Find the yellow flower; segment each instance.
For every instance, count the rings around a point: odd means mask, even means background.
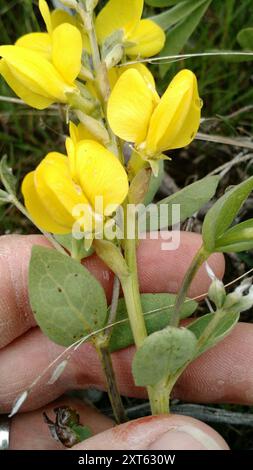
[[[146,82],[149,87],[152,88],[157,101],[159,101],[159,95],[157,94],[155,82],[153,75],[145,65],[141,63],[135,63],[137,64],[125,65],[119,67],[115,67],[109,70],[108,73],[110,84],[111,89],[113,89],[116,84],[118,80],[125,71],[130,69],[134,69],[138,71],[142,76]]]
[[[152,86],[138,70],[130,68],[121,75],[114,88],[109,99],[107,112],[109,123],[114,133],[124,140],[134,143],[137,151],[147,160],[153,160],[161,157],[162,152],[186,146],[195,138],[200,122],[200,112],[202,103],[199,97],[196,76],[189,70],[182,70],[172,80],[160,101],[154,100],[154,92]]]
[[[8,84],[19,97],[29,105],[38,109],[43,109],[55,102],[67,103],[67,98],[66,93],[78,92],[75,81],[81,69],[82,41],[81,34],[77,28],[69,23],[62,23],[54,28],[49,10],[47,4],[44,0],[40,0],[40,6],[45,22],[50,33],[31,33],[20,38],[15,45],[0,46],[0,55],[3,59],[0,62],[0,72]]]
[[[139,56],[148,57],[155,55],[163,48],[165,40],[165,35],[163,30],[154,22],[148,19],[141,20],[141,17],[143,9],[144,0],[125,0],[122,2],[118,0],[109,0],[108,2],[98,15],[96,21],[96,30],[100,44],[104,42],[107,37],[111,36],[114,32],[118,31],[122,32],[123,38],[123,44],[125,47],[125,51],[128,56],[133,57]]]
[[[91,140],[82,140],[78,142],[68,138],[66,143],[68,156],[55,152],[49,153],[42,161],[34,171],[25,176],[22,186],[22,190],[27,210],[36,224],[42,229],[57,234],[66,234],[71,232],[74,224],[82,217],[81,229],[88,232],[93,230],[95,220],[103,221],[105,216],[110,216],[124,200],[128,192],[128,181],[126,172],[120,162],[113,154],[100,144]],[[99,195],[104,205],[97,205],[96,199]]]
[[[47,2],[44,0],[39,0],[39,8],[45,24],[46,25],[47,33],[29,33],[22,36],[17,40],[15,44],[24,47],[34,50],[41,53],[44,57],[50,60],[52,52],[52,34],[55,29],[59,26],[66,23],[71,25],[77,28],[80,32],[82,36],[83,42],[83,48],[89,52],[90,52],[90,46],[87,34],[86,34],[82,25],[78,22],[77,15],[73,16],[63,10],[57,9],[50,12]]]

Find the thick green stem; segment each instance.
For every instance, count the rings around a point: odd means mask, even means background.
[[[118,388],[114,371],[112,363],[111,355],[109,351],[107,337],[98,336],[95,342],[95,346],[103,369],[107,385],[107,392],[109,397],[113,412],[116,423],[118,424],[126,422],[128,420],[125,411]]]
[[[168,414],[169,412],[169,404],[170,394],[167,386],[163,383],[156,384],[158,385],[148,387],[150,405],[152,414],[154,415],[163,414]]]
[[[180,310],[183,304],[190,286],[196,274],[200,267],[210,254],[205,250],[203,245],[196,254],[189,268],[186,273],[181,287],[177,296],[176,302],[173,314],[170,322],[171,326],[178,326],[180,319]]]
[[[138,277],[136,250],[136,240],[126,237],[125,242],[125,257],[129,271],[129,275],[121,278],[121,283],[124,294],[129,319],[136,347],[141,347],[144,341],[147,336],[147,332],[142,309]],[[169,407],[169,395],[167,390],[164,386],[164,384],[158,384],[154,387],[147,387],[148,394],[150,402],[151,410],[153,415],[168,413]],[[128,218],[127,222],[130,226],[135,227],[135,209],[131,210],[128,210]]]

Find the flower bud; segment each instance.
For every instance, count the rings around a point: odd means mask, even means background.
[[[242,282],[242,284],[235,289],[235,291],[228,295],[225,302],[223,306],[225,310],[231,310],[239,312],[239,313],[244,311],[247,310],[253,306],[253,286],[251,285],[251,281],[250,279],[246,279],[246,280]],[[245,291],[249,292],[245,295],[244,296]]]
[[[75,0],[61,0],[61,2],[63,5],[72,9],[76,9],[78,5],[77,1]]]
[[[109,143],[110,142],[110,138],[108,133],[106,129],[101,122],[100,122],[92,117],[87,115],[80,111],[76,111],[76,114],[81,123],[83,124],[94,137],[96,140],[104,144],[105,145]]]
[[[105,60],[106,66],[108,70],[116,66],[121,60],[123,56],[124,50],[122,44],[116,44],[113,48],[107,55],[105,58]]]
[[[215,305],[217,309],[222,308],[226,299],[226,293],[224,285],[218,278],[215,278],[212,282],[208,292],[208,295],[210,299]]]

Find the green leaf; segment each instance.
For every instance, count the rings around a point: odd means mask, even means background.
[[[198,345],[195,358],[197,357],[203,353],[203,352],[212,347],[225,338],[232,330],[239,320],[240,314],[236,312],[231,313],[225,313],[223,317],[221,318],[219,323],[216,328],[215,332],[211,335],[205,343]],[[191,331],[196,337],[198,340],[206,328],[213,319],[216,313],[209,313],[199,318],[188,326],[187,325],[187,329]]]
[[[207,251],[215,251],[218,240],[224,234],[231,224],[238,212],[240,208],[251,192],[253,188],[253,177],[247,179],[247,180],[228,191],[218,200],[208,212],[203,223],[202,234],[204,245]]]
[[[176,295],[164,293],[157,294],[141,294],[141,301],[144,314],[146,327],[149,334],[162,329],[168,325],[173,311],[176,299]],[[111,352],[122,349],[134,344],[134,340],[129,322],[128,321],[121,324],[113,326],[112,333],[110,340],[110,350]],[[180,313],[180,319],[186,318],[192,315],[196,309],[198,305],[195,301],[187,299],[181,308]],[[119,300],[117,311],[116,321],[124,320],[128,318],[125,301],[123,298]]]
[[[35,318],[42,331],[53,341],[58,344],[65,346],[69,346],[86,335],[104,326],[107,316],[107,304],[105,294],[101,286],[98,282],[89,272],[86,268],[76,261],[54,250],[38,246],[35,246],[32,251],[32,256],[29,271],[29,295],[30,301]]]
[[[163,199],[156,205],[147,206],[146,210],[139,218],[139,228],[140,232],[151,231],[166,228],[172,225],[175,221],[173,221],[172,205],[180,205],[180,222],[182,222],[202,208],[214,195],[219,182],[219,176],[210,176],[202,179]],[[160,210],[161,205],[167,205],[168,211],[163,208],[161,212]],[[157,208],[159,217],[157,221]]]
[[[145,3],[150,6],[157,7],[164,7],[174,5],[178,3],[182,3],[183,1],[185,4],[185,0],[145,0]],[[189,2],[193,2],[196,0],[186,0]]]
[[[227,231],[223,236],[219,238],[216,244],[216,251],[225,252],[238,252],[245,251],[253,249],[253,219],[249,219],[233,227]]]
[[[13,194],[17,193],[16,192],[16,179],[12,173],[12,169],[8,166],[7,158],[6,154],[5,156],[3,156],[0,162],[0,179],[1,181],[8,193]]]
[[[71,428],[75,433],[77,437],[78,442],[81,442],[93,436],[90,428],[88,426],[78,425],[73,425]]]
[[[152,334],[145,339],[143,344],[137,351],[134,358],[132,366],[133,375],[137,386],[155,385],[163,379],[169,376],[174,376],[178,370],[185,366],[187,362],[193,358],[196,352],[197,339],[192,332],[185,328],[168,327],[160,331]]]
[[[202,5],[205,0],[191,1],[188,0],[184,1],[178,2],[174,7],[169,9],[166,11],[152,17],[150,19],[156,22],[160,27],[166,31],[180,21],[184,20],[188,16],[201,5]]]
[[[70,234],[62,235],[54,235],[54,237],[58,243],[71,253],[73,248],[72,243],[73,238],[71,232]],[[91,255],[94,251],[92,247],[88,250],[86,250],[84,244],[84,240],[77,240],[77,241],[79,245],[79,249],[80,259],[83,259]]]
[[[197,27],[201,19],[205,13],[210,4],[212,0],[203,0],[201,4],[189,15],[183,20],[175,25],[174,28],[169,30],[167,34],[166,39],[165,45],[162,52],[162,56],[176,55],[180,52],[187,42],[189,38],[194,31]],[[160,73],[163,78],[170,66],[169,62],[160,65]]]
[[[239,31],[239,32],[237,35],[237,40],[241,47],[244,49],[251,51],[253,51],[253,27],[248,27],[250,28],[245,28]]]
[[[10,203],[10,197],[8,193],[0,189],[0,206],[5,204]]]

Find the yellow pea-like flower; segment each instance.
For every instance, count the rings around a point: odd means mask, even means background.
[[[123,36],[123,45],[125,46],[126,54],[131,57],[141,56],[144,57],[149,57],[155,55],[163,48],[165,41],[165,32],[154,22],[147,19],[141,20],[142,11],[143,11],[144,0],[125,0],[121,2],[118,0],[109,0],[105,6],[98,15],[96,21],[96,30],[99,41],[101,44],[116,31],[121,31]]]
[[[44,0],[39,0],[39,9],[47,29],[47,33],[29,33],[22,36],[17,40],[15,44],[24,47],[34,50],[41,53],[45,57],[50,60],[52,52],[52,35],[54,30],[59,26],[63,24],[69,24],[77,28],[82,35],[83,43],[83,48],[89,52],[90,50],[90,46],[87,34],[85,32],[83,27],[79,23],[77,19],[77,15],[74,16],[63,10],[57,9],[51,12],[46,1]]]
[[[193,72],[186,69],[181,71],[173,78],[166,91],[159,101],[154,101],[154,95],[151,91],[150,85],[143,77],[138,70],[130,68],[121,75],[113,89],[108,104],[108,119],[111,127],[115,134],[123,139],[134,143],[137,151],[147,160],[154,160],[160,158],[162,153],[167,150],[185,147],[193,140],[199,127],[202,102],[199,98],[197,80]]]
[[[82,140],[77,142],[68,137],[67,142],[68,156],[53,151],[47,155],[33,172],[29,173],[24,179],[22,189],[26,208],[37,226],[44,230],[57,234],[66,234],[71,232],[74,225],[81,217],[79,209],[81,206],[82,216],[82,230],[89,232],[93,230],[94,219],[99,218],[103,221],[105,216],[110,216],[126,197],[128,192],[128,179],[125,170],[117,158],[113,154],[100,144],[91,140]],[[102,198],[103,205],[97,205],[96,197]]]
[[[2,59],[0,62],[0,72],[8,84],[19,97],[29,105],[38,109],[43,109],[55,102],[67,103],[67,93],[79,92],[74,82],[81,70],[81,59],[83,43],[81,33],[76,27],[69,23],[63,23],[53,28],[51,15],[45,0],[40,0],[40,8],[49,33],[33,33],[25,35],[18,40],[15,45],[0,46],[0,55]]]
[[[108,72],[108,75],[111,89],[113,89],[116,84],[118,80],[125,71],[130,69],[134,69],[138,71],[146,82],[149,88],[151,88],[154,94],[154,98],[158,103],[160,99],[156,89],[155,81],[153,75],[145,65],[141,63],[137,63],[135,64],[125,65],[118,67],[111,68]]]

